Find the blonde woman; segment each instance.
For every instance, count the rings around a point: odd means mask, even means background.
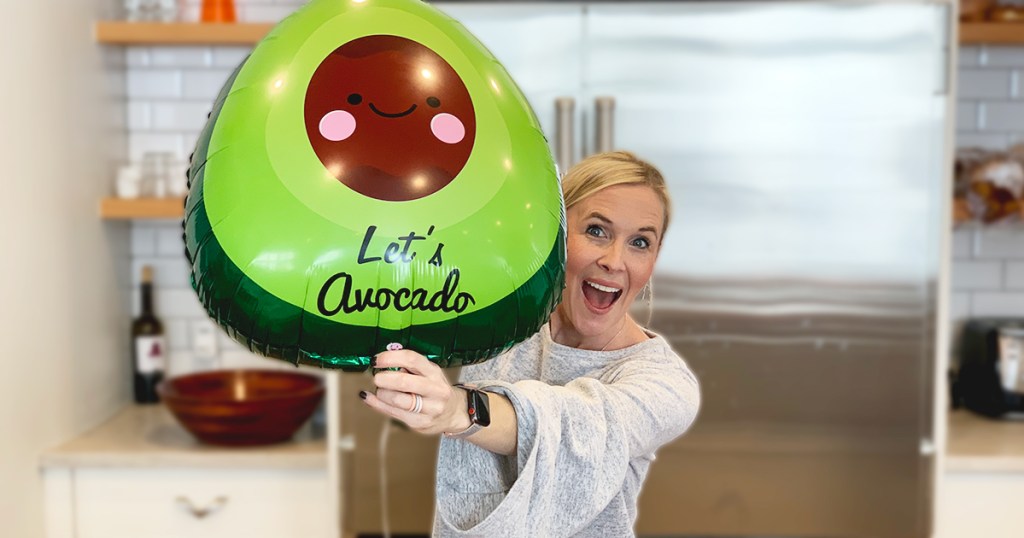
[[[423,434],[443,434],[437,470],[434,536],[634,536],[639,492],[657,448],[682,434],[695,421],[700,401],[699,381],[663,338],[639,325],[629,314],[631,304],[649,282],[670,218],[671,203],[663,177],[655,167],[624,151],[594,155],[573,167],[562,181],[568,220],[566,278],[562,301],[539,333],[492,360],[463,368],[459,385],[452,387],[438,367],[413,350],[386,351],[376,357],[375,368],[402,368],[375,374],[376,393],[359,393],[367,405]]]

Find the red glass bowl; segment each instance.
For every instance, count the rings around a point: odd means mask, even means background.
[[[215,445],[244,446],[262,445],[288,441],[312,414],[325,393],[322,377],[302,373],[277,370],[220,370],[186,375],[165,380],[158,385],[157,392],[179,422],[201,441]]]

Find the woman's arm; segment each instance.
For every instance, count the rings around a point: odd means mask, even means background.
[[[409,350],[385,351],[375,358],[374,368],[401,368],[405,371],[380,371],[374,375],[374,382],[378,389],[375,394],[362,392],[360,396],[368,406],[383,414],[404,422],[413,430],[426,435],[463,431],[471,425],[467,409],[467,391],[451,386],[440,368],[420,354]],[[491,424],[464,439],[490,452],[502,455],[511,455],[516,452],[518,435],[516,414],[514,408],[505,396],[488,391]],[[411,413],[415,401],[413,394],[419,394],[423,400],[421,412]]]

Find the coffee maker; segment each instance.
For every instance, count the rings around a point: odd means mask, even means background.
[[[993,418],[1004,418],[1024,412],[1024,318],[974,318],[964,325],[960,354],[960,366],[953,383],[952,394],[954,407],[961,405],[974,412]]]

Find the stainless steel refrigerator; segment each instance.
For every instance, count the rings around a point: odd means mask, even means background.
[[[534,106],[562,167],[595,150],[612,147],[631,150],[661,167],[671,186],[674,216],[655,272],[652,328],[667,336],[699,375],[704,401],[697,423],[686,436],[661,450],[641,497],[638,532],[643,535],[924,537],[930,535],[934,472],[936,364],[944,346],[938,324],[951,167],[955,7],[951,1],[880,2],[438,3],[473,31],[505,65]],[[635,315],[646,320],[647,305],[639,304]]]

